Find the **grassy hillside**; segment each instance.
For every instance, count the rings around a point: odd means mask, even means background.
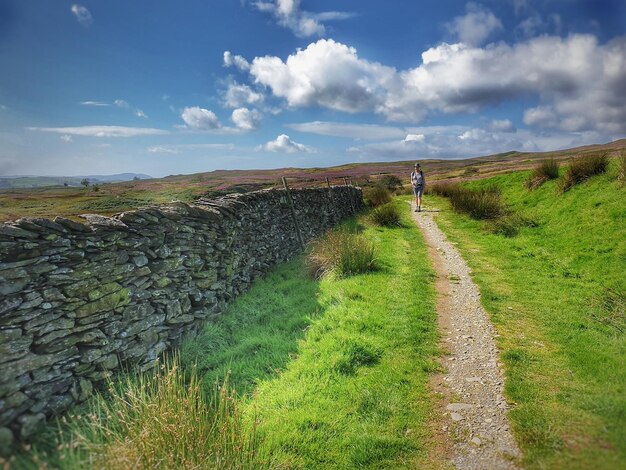
[[[557,192],[557,181],[552,181],[531,192],[523,187],[529,172],[520,172],[468,183],[469,188],[484,188],[495,183],[501,188],[504,200],[514,211],[536,222],[539,226],[522,228],[518,235],[510,238],[487,232],[485,223],[451,212],[447,200],[432,196],[428,202],[443,208],[436,219],[450,239],[457,243],[474,272],[473,277],[480,287],[484,304],[501,335],[498,339],[507,371],[506,394],[515,404],[510,416],[529,468],[588,469],[613,469],[626,467],[626,321],[624,314],[626,294],[626,189],[616,181],[616,166],[614,161],[607,174],[595,177],[563,194]]]
[[[333,184],[343,184],[343,177],[349,178],[356,184],[363,186],[374,184],[391,175],[398,177],[405,183],[412,168],[413,161],[396,162],[356,163],[327,168],[311,168],[307,169],[289,168],[266,170],[223,170],[187,175],[174,175],[157,179],[100,184],[98,192],[93,189],[55,187],[51,188],[13,189],[0,190],[0,222],[12,220],[27,216],[52,218],[57,215],[72,217],[86,213],[96,213],[107,215],[148,205],[178,200],[188,202],[205,195],[212,196],[235,192],[243,192],[281,185],[281,175],[290,178],[290,185],[297,187],[323,184],[327,176]],[[500,154],[461,160],[426,160],[420,159],[429,181],[444,179],[474,179],[529,168],[539,159],[550,157],[565,159],[601,151],[614,154],[626,148],[626,138],[608,144],[588,146],[554,152],[538,153],[509,152]]]

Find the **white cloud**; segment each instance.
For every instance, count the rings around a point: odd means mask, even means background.
[[[425,139],[425,135],[423,134],[407,134],[404,140],[404,142],[423,142]]]
[[[87,100],[88,101],[83,101],[79,103],[82,105],[87,106],[104,107],[109,106],[109,103],[99,101]]]
[[[252,62],[250,73],[255,83],[267,86],[276,97],[283,98],[290,107],[323,107],[346,112],[376,112],[393,121],[418,122],[430,113],[472,113],[486,107],[522,97],[534,96],[542,107],[550,106],[556,119],[549,121],[549,126],[570,131],[595,130],[606,133],[626,133],[626,36],[619,37],[601,46],[594,35],[578,35],[566,37],[542,36],[511,45],[500,43],[477,47],[461,44],[441,44],[422,53],[422,63],[414,68],[402,71],[360,58],[355,49],[331,40],[320,40],[289,56],[285,61],[273,56],[257,57]]]
[[[225,51],[223,54],[223,63],[225,67],[230,67],[234,66],[241,71],[244,72],[249,71],[250,65],[246,59],[239,55],[233,56],[230,51]]]
[[[128,108],[129,106],[129,105],[125,100],[121,99],[116,99],[114,102],[114,103],[117,107],[124,108]]]
[[[251,131],[257,129],[261,118],[261,114],[256,110],[251,110],[244,107],[235,109],[232,113],[231,119],[237,128],[246,131]]]
[[[4,111],[9,109],[8,108],[6,105],[0,104],[0,110]]]
[[[61,135],[60,139],[64,142],[69,143],[70,143],[73,141],[72,136],[68,134],[63,134],[65,135]]]
[[[74,15],[81,26],[86,27],[90,26],[93,22],[93,18],[91,14],[87,8],[77,4],[71,5],[71,11]]]
[[[220,124],[218,118],[212,111],[197,106],[193,107],[185,107],[182,113],[181,117],[187,126],[188,127],[195,130],[210,130],[219,128]]]
[[[500,120],[492,120],[488,128],[493,131],[506,132],[515,132],[516,129],[511,120],[507,119]]]
[[[134,112],[134,114],[138,117],[145,118],[149,117],[144,113],[145,112],[139,109],[136,109]]]
[[[287,127],[302,132],[311,133],[320,135],[351,138],[355,139],[374,140],[396,138],[404,136],[406,132],[403,128],[390,126],[386,126],[371,124],[359,124],[336,122],[313,121],[311,122],[288,124]]]
[[[272,152],[287,153],[310,153],[315,151],[312,148],[299,143],[295,142],[290,139],[288,135],[282,134],[277,137],[274,141],[270,141],[263,145],[258,147],[257,150],[264,150]]]
[[[248,86],[234,82],[229,84],[224,96],[224,103],[227,107],[236,108],[242,107],[248,105],[259,105],[263,103],[264,99],[263,94],[254,91]]]
[[[288,57],[284,63],[279,57],[268,56],[254,58],[250,71],[256,83],[270,87],[275,96],[284,98],[290,106],[320,106],[347,112],[359,112],[378,107],[382,101],[388,81],[395,77],[395,69],[359,59],[355,49],[334,41],[322,39]]]
[[[488,9],[480,5],[471,2],[466,5],[466,14],[455,18],[449,23],[446,26],[449,32],[457,36],[460,42],[471,45],[481,45],[492,33],[503,30],[503,26],[499,19]]]
[[[57,133],[72,136],[107,137],[129,137],[153,135],[162,135],[170,133],[165,130],[149,128],[114,126],[100,125],[102,126],[59,127],[29,127],[26,129],[36,131]]]
[[[149,153],[179,154],[185,151],[197,151],[199,150],[208,151],[219,150],[226,151],[234,150],[235,146],[231,143],[225,144],[220,144],[213,143],[209,144],[187,144],[171,145],[151,146],[146,149]]]
[[[268,1],[258,1],[254,3],[257,9],[263,12],[270,13],[277,19],[278,24],[289,29],[298,37],[307,37],[315,35],[321,36],[327,32],[323,22],[335,20],[344,20],[355,16],[352,13],[331,11],[318,13],[311,13],[300,8],[300,0],[273,0]]]

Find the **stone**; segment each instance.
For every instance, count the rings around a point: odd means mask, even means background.
[[[5,427],[0,427],[0,456],[9,456],[11,452],[13,446],[14,440],[14,436],[11,430]]]
[[[446,406],[447,411],[452,411],[456,412],[464,410],[473,408],[473,405],[469,404],[461,403],[451,403]]]
[[[136,265],[134,266],[141,267],[147,265],[149,261],[147,257],[143,255],[139,255],[141,256],[134,256],[133,259],[133,263]]]
[[[480,446],[482,442],[480,438],[476,437],[473,437],[470,442],[475,445],[478,446]]]
[[[95,301],[87,303],[76,310],[77,317],[80,318],[86,317],[104,311],[111,311],[121,306],[127,305],[130,301],[130,292],[126,287],[116,292],[106,295]]]
[[[93,289],[88,293],[88,297],[90,301],[94,301],[104,296],[118,291],[122,289],[122,286],[116,282],[109,282],[111,283],[102,284],[97,287]]]
[[[463,418],[464,417],[460,414],[455,412],[452,412],[450,415],[450,416],[452,420],[457,422],[462,420]]]
[[[10,312],[17,309],[23,302],[21,297],[13,297],[9,298],[5,298],[0,301],[0,315]]]
[[[0,295],[5,296],[23,291],[26,285],[30,284],[30,279],[26,278],[16,279],[8,280],[0,284]]]
[[[38,413],[36,414],[29,414],[23,415],[18,418],[18,422],[21,424],[20,430],[20,434],[21,438],[25,440],[34,435],[41,427],[45,422],[45,415],[42,413]]]
[[[4,343],[0,342],[0,363],[4,363],[10,361],[21,358],[28,354],[30,345],[33,343],[33,336],[20,336]]]

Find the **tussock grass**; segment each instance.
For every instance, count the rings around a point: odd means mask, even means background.
[[[386,187],[379,185],[377,185],[370,188],[365,191],[364,198],[367,203],[370,207],[377,207],[391,202],[392,198],[390,191]]]
[[[371,212],[369,216],[370,220],[375,224],[379,226],[388,227],[398,227],[400,224],[400,214],[399,210],[395,204],[389,203],[384,205],[374,208]]]
[[[137,376],[130,376],[110,385],[107,396],[97,395],[93,401],[89,414],[82,416],[70,416],[71,439],[60,445],[65,468],[137,469],[170,468],[253,468],[257,445],[254,426],[244,428],[234,390],[230,389],[227,377],[220,387],[214,387],[214,394],[208,399],[204,394],[195,369],[183,373],[178,358],[166,360],[158,371]]]
[[[307,257],[307,263],[312,274],[318,278],[331,273],[339,277],[368,272],[376,269],[374,245],[364,236],[340,229],[330,231],[310,244],[310,251]]]
[[[574,186],[587,180],[593,176],[605,173],[608,167],[609,163],[608,155],[605,153],[587,156],[574,160],[567,169],[559,183],[558,187],[560,192],[566,192]]]
[[[501,193],[498,187],[493,186],[484,187],[476,190],[469,189],[459,186],[455,190],[451,191],[449,197],[451,205],[456,212],[467,214],[474,219],[481,220],[495,219],[505,214],[506,209],[501,199]]]
[[[514,237],[519,234],[521,228],[526,227],[534,228],[538,226],[537,222],[531,218],[515,213],[510,213],[502,216],[488,222],[487,228],[491,233],[502,235],[509,238]]]
[[[543,161],[538,164],[525,182],[525,187],[531,190],[538,188],[547,181],[559,178],[559,164],[555,159],[551,158]]]

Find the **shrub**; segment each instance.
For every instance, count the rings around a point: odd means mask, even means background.
[[[64,454],[61,458],[68,463],[69,468],[145,469],[160,468],[223,468],[226,461],[233,468],[252,468],[257,445],[254,426],[250,430],[245,429],[238,411],[236,395],[229,387],[227,378],[221,387],[215,387],[214,395],[210,401],[202,394],[200,381],[193,369],[188,377],[181,371],[179,359],[175,359],[164,363],[161,370],[134,377],[128,377],[115,384],[111,383],[109,397],[95,396],[91,413],[85,417],[73,417],[71,441],[64,443],[61,447]]]
[[[370,220],[375,224],[380,226],[389,227],[395,227],[400,226],[400,213],[397,207],[393,203],[390,203],[377,207],[370,212]]]
[[[508,214],[501,217],[494,219],[488,226],[489,231],[496,234],[502,235],[506,237],[512,237],[516,236],[521,228],[526,227],[535,227],[539,225],[533,220],[517,214]]]
[[[503,215],[507,212],[502,202],[500,190],[495,185],[477,190],[472,190],[460,187],[457,188],[451,192],[449,198],[453,209],[458,212],[467,214],[471,217],[478,220],[489,219],[494,219]]]
[[[555,159],[551,158],[552,159],[545,160],[539,163],[539,165],[535,167],[532,173],[526,181],[525,186],[529,189],[536,189],[544,183],[549,180],[555,179],[559,177],[559,164]]]
[[[573,186],[581,183],[593,176],[605,173],[608,167],[609,160],[607,154],[603,153],[579,158],[571,163],[562,179],[560,181],[559,188],[561,192],[565,192],[572,188]]]
[[[380,179],[380,183],[390,191],[393,191],[403,186],[402,181],[398,176],[394,175],[385,175]]]
[[[391,195],[388,189],[382,186],[378,185],[367,190],[365,194],[365,198],[368,202],[371,207],[376,207],[391,202]]]
[[[336,276],[346,276],[375,270],[375,252],[373,244],[363,236],[340,229],[336,229],[328,232],[323,236],[311,243],[311,249],[307,257],[307,264],[311,273],[318,278],[333,272]]]

